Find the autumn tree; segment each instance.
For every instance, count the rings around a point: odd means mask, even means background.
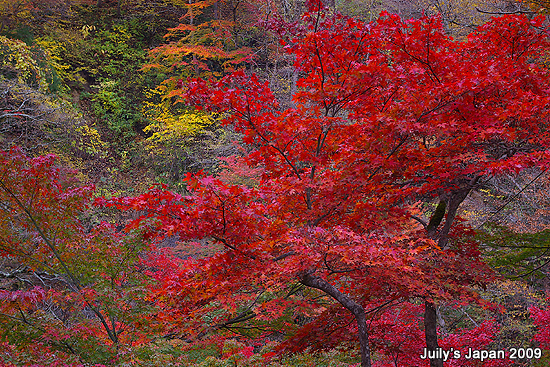
[[[549,110],[548,71],[536,63],[548,46],[547,33],[540,30],[543,20],[514,16],[497,18],[473,32],[466,42],[456,42],[445,34],[439,16],[406,21],[385,12],[372,24],[327,12],[311,1],[302,26],[288,27],[281,40],[296,57],[295,67],[300,71],[299,90],[294,97],[295,107],[281,109],[266,83],[240,70],[219,80],[193,80],[186,94],[187,101],[202,109],[226,115],[224,122],[242,133],[249,152],[238,161],[263,172],[254,187],[232,185],[206,175],[187,175],[188,195],[174,194],[160,187],[139,197],[113,199],[107,204],[148,213],[132,224],[137,227],[146,217],[151,234],[178,235],[185,240],[201,239],[224,248],[199,260],[192,257],[165,269],[157,290],[160,299],[180,310],[163,318],[180,335],[190,340],[206,337],[216,330],[258,330],[252,337],[265,337],[281,324],[294,328],[283,348],[296,348],[293,337],[307,342],[298,347],[316,346],[315,340],[330,335],[332,343],[350,345],[350,335],[358,336],[362,366],[372,366],[369,321],[386,308],[404,301],[422,301],[423,337],[429,351],[439,348],[436,315],[438,302],[455,299],[472,303],[481,302],[473,287],[493,279],[467,226],[457,223],[457,212],[464,199],[488,177],[533,166],[546,166],[547,159]],[[442,366],[442,359],[431,358],[430,366]],[[289,322],[289,318],[305,318],[306,322]]]
[[[25,363],[51,363],[63,361],[67,365],[80,365],[88,363],[101,363],[110,365],[129,359],[140,360],[134,352],[151,340],[156,334],[154,321],[148,318],[153,308],[147,297],[146,287],[150,282],[143,260],[149,248],[138,232],[130,233],[118,232],[113,225],[85,220],[94,188],[80,184],[73,173],[58,165],[54,156],[48,155],[31,159],[15,148],[0,154],[0,259],[2,266],[0,296],[0,342],[5,353],[0,358]]]
[[[181,23],[177,26],[169,29],[169,33],[165,35],[166,43],[151,51],[152,62],[144,68],[162,68],[169,67],[179,71],[184,79],[190,75],[197,76],[207,74],[220,75],[224,72],[230,71],[250,57],[251,49],[244,46],[241,31],[246,27],[245,20],[254,24],[257,18],[246,19],[248,11],[254,11],[257,4],[250,2],[205,0],[180,3],[188,11],[181,19]]]
[[[206,168],[213,168],[213,163],[207,162],[209,154],[204,152],[202,147],[207,145],[216,146],[218,141],[224,141],[222,150],[229,150],[231,132],[219,129],[215,117],[190,109],[181,98],[188,77],[212,77],[219,78],[250,62],[254,56],[251,46],[252,40],[261,36],[260,32],[254,30],[265,9],[270,6],[257,1],[206,0],[202,1],[171,1],[185,9],[185,13],[177,26],[169,28],[165,37],[165,43],[150,51],[150,62],[143,66],[143,70],[156,70],[167,77],[156,89],[150,91],[149,98],[143,109],[144,115],[149,119],[149,124],[144,130],[148,137],[148,148],[156,164],[163,167],[169,174],[171,181],[178,181],[187,170],[197,170],[201,164]],[[219,147],[215,147],[211,150],[221,151]]]

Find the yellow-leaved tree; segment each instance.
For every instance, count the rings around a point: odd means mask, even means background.
[[[218,78],[246,65],[252,58],[252,52],[248,42],[258,37],[249,37],[251,33],[259,31],[255,28],[258,19],[266,10],[266,3],[255,0],[240,1],[230,0],[170,0],[175,5],[183,7],[187,10],[179,25],[170,29],[165,36],[166,43],[150,51],[150,62],[142,67],[144,71],[155,69],[166,75],[165,80],[155,89],[149,91],[149,101],[145,104],[143,113],[149,120],[149,124],[144,130],[148,136],[148,149],[155,162],[155,166],[161,167],[163,172],[169,172],[169,181],[178,181],[181,172],[198,169],[214,167],[212,162],[201,162],[202,158],[210,155],[196,150],[211,150],[209,146],[219,144],[222,137],[229,132],[217,128],[215,124],[216,118],[190,109],[181,102],[181,97],[186,88],[186,82],[189,77]],[[202,147],[196,147],[199,140]]]
[[[201,112],[179,108],[178,104],[172,105],[170,97],[162,96],[163,88],[161,87],[151,92],[160,95],[161,103],[148,102],[145,106],[151,123],[143,131],[150,136],[147,139],[149,151],[153,154],[163,157],[167,157],[174,155],[181,159],[181,149],[191,137],[203,132],[205,127],[210,126],[215,120],[211,115]]]

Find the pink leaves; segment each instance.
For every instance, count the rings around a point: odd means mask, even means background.
[[[0,290],[0,300],[3,300],[2,303],[7,302],[17,302],[21,306],[26,307],[31,304],[38,305],[43,301],[46,296],[46,291],[41,287],[34,287],[28,290],[8,291],[4,290]]]
[[[529,311],[534,322],[537,328],[537,333],[534,339],[538,342],[540,347],[547,350],[550,349],[550,310],[548,307],[544,309],[536,307],[530,307]],[[547,299],[547,303],[550,300],[550,299]]]

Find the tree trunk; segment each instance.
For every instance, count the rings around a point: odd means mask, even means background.
[[[435,304],[431,302],[425,301],[424,325],[425,329],[425,335],[427,350],[430,351],[437,351],[439,347],[438,343],[437,328],[437,313]],[[443,361],[440,357],[435,359],[430,359],[430,367],[443,367]]]
[[[466,186],[458,190],[451,192],[447,204],[443,198],[440,201],[426,228],[428,238],[437,239],[439,247],[445,251],[448,247],[448,235],[460,204],[465,200],[472,188],[478,181],[480,177],[476,176]],[[424,320],[426,347],[428,351],[435,351],[439,349],[437,330],[437,307],[433,302],[425,301],[425,307]],[[430,359],[430,367],[443,367],[443,359]],[[445,216],[445,211],[447,214],[444,225],[439,233],[437,230]]]
[[[297,83],[299,75],[298,76],[299,72],[295,67],[292,66],[292,70],[290,91],[290,105],[294,108],[296,107],[295,102],[294,104],[293,98],[297,91]]]
[[[348,296],[341,292],[325,280],[315,276],[311,273],[307,273],[301,277],[301,283],[309,287],[318,289],[328,294],[353,314],[356,320],[360,347],[361,363],[361,367],[371,367],[370,350],[368,337],[369,338],[366,322],[366,316],[364,308]]]

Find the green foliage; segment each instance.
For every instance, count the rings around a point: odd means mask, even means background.
[[[142,90],[148,82],[146,76],[138,74],[140,66],[145,60],[146,53],[143,49],[143,36],[141,28],[135,19],[110,25],[104,24],[97,26],[88,24],[78,28],[56,28],[36,41],[51,54],[52,65],[65,84],[74,89],[86,91],[92,103],[92,109],[97,118],[105,122],[108,128],[119,135],[128,137],[134,135],[136,130],[144,125],[140,105],[142,98]]]
[[[145,59],[145,52],[142,48],[143,45],[136,41],[135,36],[139,36],[139,28],[133,27],[134,22],[128,22],[126,23],[115,24],[109,29],[97,30],[90,34],[90,47],[96,59],[90,60],[92,68],[92,74],[96,74],[100,76],[117,77],[121,77],[128,76],[137,72],[139,66]],[[137,35],[131,32],[133,31],[138,32]]]
[[[547,255],[550,248],[550,229],[535,233],[518,233],[504,226],[489,222],[479,234],[479,238],[487,247],[487,254],[490,264],[500,272],[514,278],[523,277],[529,279],[541,279],[547,276],[544,272],[544,266],[550,261]]]
[[[139,119],[139,115],[136,114],[127,103],[124,95],[121,91],[119,80],[105,79],[95,88],[97,92],[91,96],[94,113],[104,121],[111,130],[119,134],[129,136],[133,135],[133,127],[136,119]]]

